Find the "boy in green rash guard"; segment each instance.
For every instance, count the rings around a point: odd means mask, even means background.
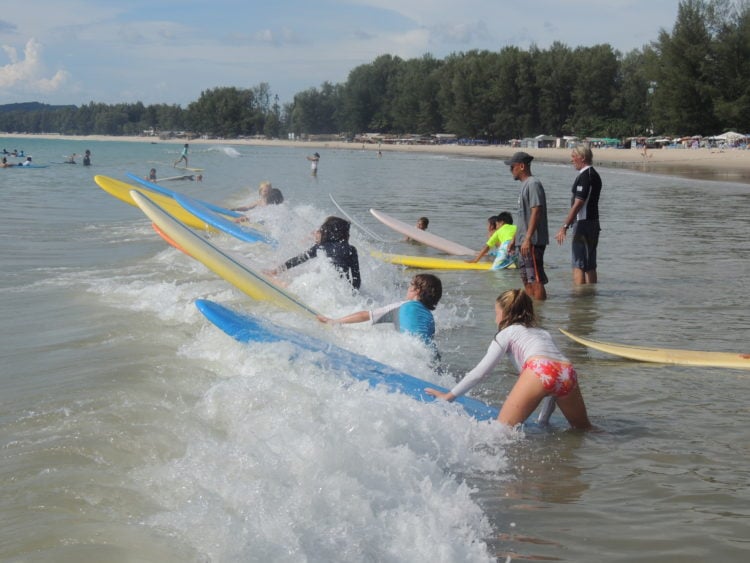
[[[418,274],[412,279],[406,294],[406,300],[394,303],[372,310],[364,310],[336,319],[319,315],[317,320],[329,324],[345,324],[365,322],[369,321],[372,325],[387,322],[393,323],[396,329],[402,332],[416,335],[428,344],[432,344],[435,331],[434,319],[431,311],[435,309],[442,295],[442,285],[440,279],[431,274]]]
[[[512,215],[508,212],[501,212],[499,215],[488,218],[488,229],[491,235],[484,247],[473,260],[468,260],[469,263],[475,263],[479,261],[488,254],[496,257],[493,266],[493,270],[497,267],[506,267],[509,259],[512,255],[511,247],[516,233],[517,228],[513,223]]]

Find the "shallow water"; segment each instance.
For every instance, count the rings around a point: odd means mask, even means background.
[[[557,413],[552,431],[509,432],[494,424],[476,424],[455,409],[421,404],[352,382],[346,375],[325,370],[288,343],[247,347],[234,342],[205,321],[192,303],[197,298],[213,299],[319,336],[434,382],[448,385],[481,358],[493,333],[493,300],[502,289],[519,286],[518,273],[440,272],[446,292],[435,314],[446,375],[433,374],[426,349],[386,327],[348,326],[329,330],[263,303],[254,302],[158,238],[141,212],[112,198],[93,184],[94,173],[123,179],[126,171],[144,174],[155,165],[163,178],[173,170],[153,163],[175,160],[179,144],[0,140],[0,146],[23,149],[39,163],[61,161],[61,155],[92,150],[93,167],[54,165],[44,169],[0,170],[4,207],[0,229],[2,248],[2,339],[0,343],[0,559],[12,561],[477,561],[535,559],[569,561],[747,561],[749,505],[748,371],[648,365],[591,352],[557,334],[556,342],[575,363],[596,432],[570,433]],[[659,176],[604,168],[603,222],[598,287],[575,290],[570,284],[569,247],[548,247],[549,300],[538,309],[543,325],[606,341],[722,351],[749,351],[747,313],[750,192],[748,185]],[[410,253],[430,251],[400,242],[366,212],[372,206],[409,222],[427,214],[432,231],[474,248],[483,245],[486,216],[515,208],[518,188],[501,162],[490,160],[352,150],[322,150],[318,178],[311,178],[304,148],[191,146],[190,164],[205,168],[205,182],[174,182],[168,186],[208,201],[232,206],[253,198],[259,182],[267,178],[283,191],[287,204],[258,214],[280,243],[277,250],[218,237],[217,243],[245,255],[258,267],[272,267],[309,245],[311,232],[334,209],[329,193],[362,224],[393,242],[384,249]],[[353,296],[324,264],[310,264],[288,272],[289,289],[323,313],[337,315],[402,298],[411,273],[373,260],[366,251],[373,244],[354,230],[363,268],[363,292]],[[552,227],[563,220],[574,171],[570,166],[538,164],[533,168],[546,186]],[[474,395],[499,406],[515,378],[507,363]]]

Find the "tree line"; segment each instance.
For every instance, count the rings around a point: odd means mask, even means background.
[[[281,105],[267,82],[251,88],[223,87],[203,91],[198,99],[184,108],[178,105],[102,104],[8,111],[0,111],[0,130],[70,134],[139,135],[145,130],[184,131],[227,138],[246,136],[285,137],[289,132],[296,135],[349,133],[418,134],[445,133],[492,142],[543,134],[624,138],[629,136],[713,134],[731,129],[746,132],[750,127],[750,0],[681,0],[672,31],[662,30],[654,42],[624,55],[607,44],[573,48],[556,41],[548,49],[505,47],[498,51],[474,50],[436,59],[430,55],[406,60],[386,54],[353,69],[343,84],[326,83],[295,94],[293,102]]]

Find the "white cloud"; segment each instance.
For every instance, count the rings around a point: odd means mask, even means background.
[[[19,58],[17,51],[14,47],[5,44],[2,47],[11,63],[0,67],[0,87],[30,92],[51,93],[62,87],[69,80],[70,75],[67,71],[59,70],[51,77],[45,76],[46,69],[42,61],[42,45],[32,37],[26,44],[24,49],[23,58]]]

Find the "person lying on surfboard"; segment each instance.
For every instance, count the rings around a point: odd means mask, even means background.
[[[545,405],[546,417],[551,413],[555,402],[572,427],[578,429],[590,429],[591,425],[579,386],[576,371],[567,358],[560,352],[547,331],[537,327],[532,298],[524,290],[514,289],[503,292],[497,299],[495,305],[495,319],[499,328],[483,359],[470,371],[447,394],[432,388],[426,388],[424,392],[450,402],[463,395],[487,377],[504,356],[508,355],[520,371],[519,377],[504,402],[498,417],[499,422],[511,426],[523,423],[546,397],[551,397]]]
[[[316,233],[316,244],[301,254],[288,260],[276,269],[264,272],[269,275],[275,276],[284,271],[299,265],[317,256],[319,252],[328,257],[334,266],[351,284],[354,289],[359,289],[361,284],[360,270],[357,249],[349,243],[350,229],[350,223],[344,219],[334,216],[329,216],[323,223]]]
[[[475,258],[471,260],[467,260],[468,263],[477,263],[487,254],[494,256],[493,269],[500,269],[505,268],[513,262],[514,253],[511,249],[515,236],[517,228],[513,223],[512,215],[508,212],[501,212],[499,215],[488,217],[488,230],[490,237],[487,241],[485,247],[479,252]]]
[[[439,278],[431,274],[419,274],[413,277],[407,290],[406,300],[390,304],[374,310],[364,310],[336,319],[318,315],[318,321],[329,324],[345,324],[367,322],[374,324],[389,322],[394,324],[395,328],[401,332],[413,334],[419,337],[427,344],[432,344],[435,331],[434,318],[432,312],[436,307],[442,296],[442,284]]]

